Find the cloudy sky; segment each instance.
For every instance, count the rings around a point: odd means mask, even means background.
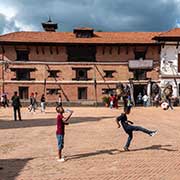
[[[0,0],[0,34],[2,34],[14,31],[42,31],[41,22],[44,22],[48,20],[48,16],[51,16],[52,20],[58,23],[59,28],[58,31],[71,31],[75,27],[92,27],[96,30],[109,31],[166,31],[174,27],[180,27],[180,0]]]

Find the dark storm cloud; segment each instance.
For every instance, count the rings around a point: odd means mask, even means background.
[[[28,0],[30,1],[22,0],[5,0],[7,1],[0,0],[0,3],[6,4],[17,10],[16,17],[14,17],[16,21],[21,22],[21,24],[28,25],[34,27],[34,30],[42,30],[41,26],[41,22],[47,21],[49,15],[52,17],[53,21],[57,22],[59,26],[59,31],[72,31],[73,28],[79,26],[86,26],[95,28],[96,30],[109,31],[164,31],[174,27],[176,22],[176,20],[180,18],[179,7],[179,0],[173,0],[170,1],[166,0],[150,0],[152,1],[138,0],[135,1],[131,0],[79,0],[78,1],[74,0]],[[0,25],[4,23],[4,19],[0,16]],[[12,22],[12,27],[17,30],[17,28]],[[0,27],[0,32],[3,32],[3,26]]]

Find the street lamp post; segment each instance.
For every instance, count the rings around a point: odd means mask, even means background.
[[[3,94],[5,89],[4,86],[4,76],[5,66],[4,55],[4,51],[5,53],[3,46],[1,46],[2,52],[2,94]]]
[[[94,85],[95,95],[95,99],[96,103],[95,101],[95,106],[97,106],[97,86],[96,75],[96,71],[94,66]]]

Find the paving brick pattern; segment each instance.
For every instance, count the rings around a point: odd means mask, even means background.
[[[57,162],[56,158],[57,154],[55,133],[56,115],[54,108],[48,108],[47,113],[43,114],[39,110],[34,114],[27,112],[27,109],[22,109],[22,116],[25,120],[21,122],[16,122],[12,121],[12,109],[0,109],[0,167],[4,168],[0,170],[0,180],[122,180],[180,180],[180,107],[173,110],[163,111],[162,109],[153,107],[147,108],[139,107],[141,108],[134,108],[128,118],[133,121],[135,125],[140,125],[153,130],[158,129],[158,134],[151,138],[147,135],[139,132],[135,132],[133,141],[130,147],[131,152],[124,152],[123,147],[127,139],[127,136],[122,129],[117,128],[115,122],[115,118],[122,110],[103,108],[72,108],[74,113],[69,125],[66,129],[64,154],[66,159],[65,163]]]

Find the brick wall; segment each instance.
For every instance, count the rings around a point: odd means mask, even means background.
[[[47,46],[43,47],[39,46],[38,47],[28,46],[5,46],[5,56],[10,60],[14,61],[14,64],[9,64],[9,68],[4,72],[5,86],[5,92],[9,92],[9,96],[12,96],[14,91],[18,91],[19,87],[29,87],[29,94],[32,92],[38,92],[38,99],[44,92],[44,81],[46,78],[46,89],[55,89],[62,88],[64,93],[63,100],[66,100],[66,96],[70,101],[78,101],[78,87],[87,87],[87,96],[88,100],[95,101],[95,91],[93,81],[96,76],[97,84],[97,93],[98,101],[102,101],[102,88],[115,88],[116,83],[122,81],[120,82],[128,81],[129,78],[133,78],[133,73],[129,72],[128,65],[128,60],[134,59],[134,47],[125,47],[98,46],[97,49],[96,60],[98,61],[95,63],[67,63],[67,56],[65,47],[59,46],[58,49],[55,47],[51,47]],[[36,79],[33,81],[12,81],[11,79],[16,77],[16,74],[9,69],[11,68],[35,68],[35,71],[31,72],[31,78]],[[90,80],[86,82],[80,81],[71,81],[76,75],[76,71],[71,68],[90,68],[87,73]],[[26,63],[27,62],[16,62],[16,49],[29,49],[29,57],[30,61]],[[147,51],[146,59],[152,59],[156,62],[160,61],[159,60],[159,48],[156,46],[150,46]],[[153,70],[147,73],[148,78],[152,78],[153,80],[157,80],[159,75],[157,71],[153,69]],[[59,95],[53,94],[55,95],[46,94],[47,101],[57,101]],[[48,70],[59,70],[56,80],[49,76]],[[112,78],[104,78],[105,73],[103,72],[107,70],[115,71]],[[2,68],[0,63],[0,79],[2,79]],[[2,91],[2,83],[0,83],[1,93]],[[159,66],[157,63],[154,67]]]

